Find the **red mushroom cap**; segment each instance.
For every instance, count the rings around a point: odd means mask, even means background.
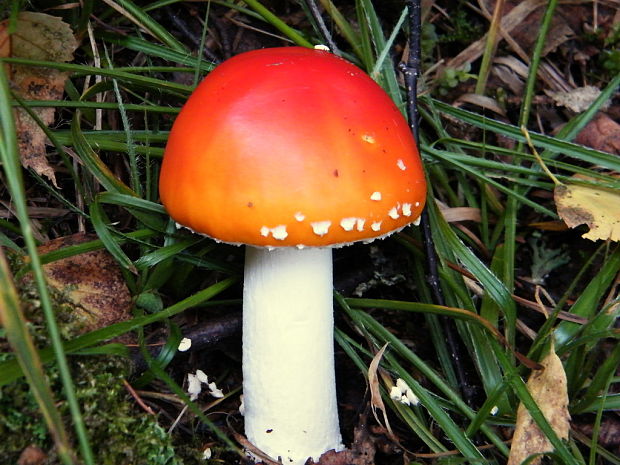
[[[405,226],[418,218],[424,205],[426,186],[420,158],[406,120],[387,94],[367,75],[350,63],[328,52],[297,47],[258,50],[240,54],[222,63],[201,82],[183,107],[172,128],[165,152],[160,179],[161,199],[169,214],[179,223],[220,241],[261,246],[325,246],[348,243],[386,235]]]

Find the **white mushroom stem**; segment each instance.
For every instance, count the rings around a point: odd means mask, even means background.
[[[243,304],[243,381],[245,432],[248,440],[273,459],[281,458],[283,464],[304,464],[309,456],[317,462],[320,455],[331,449],[342,450],[337,409],[334,370],[333,332],[332,257],[331,249],[308,248],[304,249],[286,248],[271,250],[247,247],[246,252]]]

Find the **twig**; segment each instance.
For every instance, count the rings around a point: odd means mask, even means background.
[[[327,28],[320,11],[315,1],[313,0],[306,0],[307,6],[308,6],[313,17],[316,22],[318,27],[330,50],[334,54],[340,56],[341,54],[332,37],[331,34]]]
[[[407,63],[400,63],[399,68],[403,74],[407,96],[407,115],[409,119],[409,124],[416,141],[419,145],[419,119],[417,107],[417,88],[418,78],[421,73],[421,45],[420,41],[421,31],[421,0],[407,0],[409,16],[409,52]],[[421,214],[421,226],[424,240],[428,271],[427,281],[431,288],[435,302],[439,305],[445,305],[445,300],[439,283],[438,272],[438,260],[433,240],[428,213],[426,208]],[[468,382],[469,381],[460,359],[460,345],[456,337],[453,321],[446,317],[440,317],[451,355],[460,390],[466,402],[471,406],[473,402],[474,387]]]

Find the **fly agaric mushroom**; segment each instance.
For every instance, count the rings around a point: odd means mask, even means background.
[[[424,204],[426,189],[420,158],[405,118],[384,91],[360,69],[326,51],[289,47],[245,52],[222,63],[201,82],[182,109],[171,130],[161,170],[160,191],[162,202],[173,219],[192,230],[228,244],[247,244],[243,296],[243,385],[246,438],[264,453],[287,464],[303,464],[310,456],[316,461],[325,451],[342,449],[337,410],[334,371],[332,277],[331,247],[387,236],[418,219]]]

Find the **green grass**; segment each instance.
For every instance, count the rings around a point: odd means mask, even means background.
[[[336,342],[363,374],[375,354],[386,343],[390,343],[381,365],[391,379],[403,378],[421,401],[416,407],[391,402],[387,383],[381,389],[403,441],[422,453],[453,453],[452,460],[504,464],[509,450],[499,429],[513,424],[518,403],[523,403],[555,447],[554,462],[568,464],[620,463],[619,459],[596,443],[604,413],[620,408],[615,369],[620,359],[619,332],[612,328],[619,312],[618,297],[609,293],[620,270],[620,248],[614,243],[604,244],[591,256],[572,254],[581,261],[566,269],[565,284],[553,286],[562,296],[530,340],[518,330],[526,310],[513,298],[522,283],[516,271],[524,266],[525,240],[536,230],[528,223],[558,219],[553,204],[533,195],[534,191],[552,192],[554,186],[529,150],[520,126],[531,122],[532,100],[540,83],[536,71],[555,2],[550,2],[536,47],[518,122],[510,124],[442,102],[427,94],[420,98],[422,125],[420,143],[429,181],[429,218],[438,264],[438,275],[446,306],[435,305],[426,276],[426,255],[419,229],[409,228],[389,240],[407,260],[402,272],[415,287],[404,300],[336,297],[336,307],[347,323],[336,331]],[[154,323],[170,323],[170,318],[191,308],[217,306],[221,295],[237,281],[243,263],[227,261],[223,246],[184,231],[177,232],[158,200],[157,178],[170,123],[193,87],[172,81],[172,71],[203,77],[214,65],[198,57],[156,18],[166,18],[164,7],[178,2],[162,1],[146,4],[117,0],[127,17],[102,2],[84,2],[84,8],[60,12],[76,31],[84,31],[89,10],[111,26],[124,28],[124,36],[95,27],[95,39],[106,66],[92,67],[87,39],[74,63],[54,63],[16,58],[2,60],[4,64],[60,69],[69,75],[64,101],[22,101],[12,96],[5,73],[0,68],[0,153],[6,188],[3,200],[10,199],[17,217],[0,221],[0,243],[29,258],[27,269],[15,269],[16,279],[30,270],[37,284],[50,345],[39,349],[31,343],[6,268],[0,266],[4,329],[13,352],[0,361],[0,386],[27,379],[64,463],[97,464],[77,399],[69,361],[79,352],[125,353],[106,341],[130,331],[140,334]],[[46,263],[101,247],[110,251],[122,269],[132,294],[160,293],[177,302],[149,315],[136,308],[135,318],[67,340],[61,338],[41,266]],[[369,72],[403,109],[406,97],[399,84],[400,75],[389,58],[407,30],[403,9],[397,12],[393,24],[380,17],[371,0],[355,0],[353,10],[328,0],[322,3],[345,56]],[[555,137],[539,133],[530,125],[530,135],[544,162],[562,182],[578,182],[618,191],[620,183],[611,173],[620,171],[619,157],[572,143],[575,137],[620,85],[620,75],[600,84],[604,92],[588,111],[571,119]],[[557,437],[524,385],[529,372],[522,357],[538,360],[554,339],[567,373],[572,415],[593,415],[593,439],[574,433],[567,443]],[[62,167],[61,189],[20,167],[11,107],[57,107],[64,123],[44,129],[54,145],[51,151]],[[45,192],[82,220],[98,239],[38,256],[33,227],[47,228],[43,222],[33,226],[28,217],[29,191]],[[259,1],[237,3],[214,0],[209,9],[226,6],[293,43],[305,46],[325,42],[318,30],[294,28]],[[450,318],[472,366],[472,382],[481,388],[478,405],[472,408],[461,394],[441,319]],[[166,365],[174,362],[170,358],[161,363],[150,359],[150,376],[183,400],[223,448],[238,452],[238,445],[215,425],[186,394]],[[425,323],[433,349],[423,359],[407,343],[408,334],[390,332],[389,318]],[[450,207],[470,207],[480,210],[481,222],[467,224],[469,233],[446,221],[432,199],[438,199]],[[52,393],[40,374],[52,364],[57,365],[63,389]],[[475,129],[480,138],[457,138],[445,129],[448,120]],[[118,127],[94,130],[95,115],[99,110],[115,117]],[[71,419],[60,419],[54,397],[68,402]],[[561,311],[582,317],[585,325],[563,320]],[[85,76],[102,76],[102,83],[83,87]],[[187,291],[178,287],[176,273],[188,277]],[[498,137],[514,141],[514,148],[497,144]],[[141,56],[141,67],[126,65]],[[202,290],[195,290],[202,281],[213,283]],[[578,232],[563,233],[577,242]],[[595,249],[583,239],[583,249]],[[105,104],[96,100],[106,94]],[[126,167],[119,177],[118,165]],[[608,355],[603,349],[613,343]]]

